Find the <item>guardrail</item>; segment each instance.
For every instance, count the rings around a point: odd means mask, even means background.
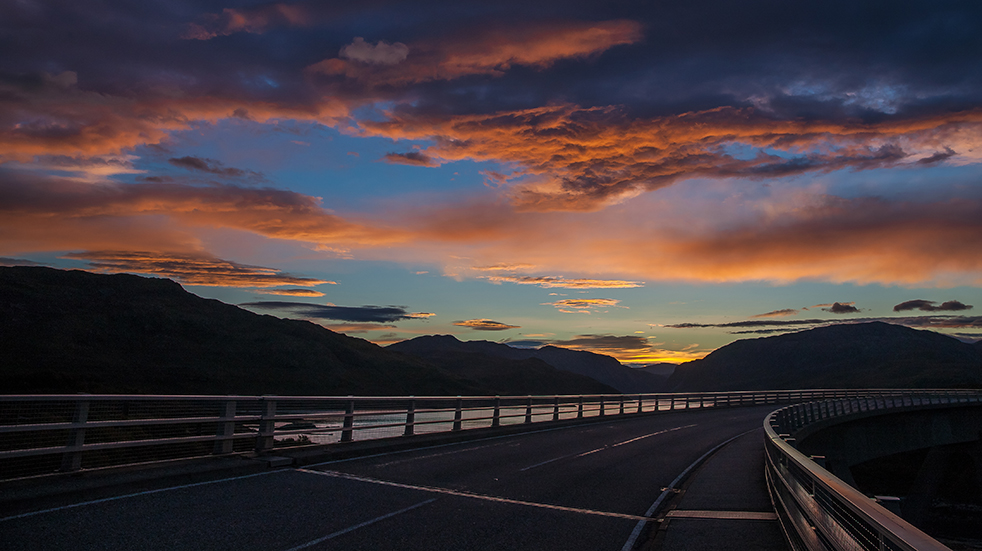
[[[860,391],[830,390],[793,390],[785,391],[619,395],[492,396],[464,397],[355,397],[84,395],[0,395],[0,479],[20,478],[54,473],[212,455],[260,453],[315,444],[344,446],[348,442],[373,439],[410,437],[419,434],[462,431],[511,425],[543,423],[603,416],[625,416],[683,409],[730,407],[783,403],[859,395]]]
[[[862,396],[799,403],[773,412],[765,419],[765,471],[770,492],[789,543],[795,551],[812,550],[915,551],[944,550],[948,548],[879,505],[873,500],[842,481],[795,448],[795,435],[811,425],[858,414],[900,408],[982,403],[982,391],[964,390],[927,390],[923,391],[878,390],[867,392]]]

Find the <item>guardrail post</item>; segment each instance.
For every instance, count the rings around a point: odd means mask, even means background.
[[[340,441],[343,442],[351,442],[353,439],[353,426],[355,403],[353,396],[349,396],[344,417]]]
[[[683,409],[688,410],[690,406],[690,398],[692,398],[688,395],[687,394],[684,398],[684,400],[685,404]]]
[[[619,414],[622,415],[624,414],[624,398],[622,394],[620,397],[620,403]]]
[[[456,401],[454,420],[452,431],[460,431],[462,428],[462,398],[458,394]]]
[[[414,436],[415,411],[415,400],[414,396],[410,396],[410,400],[407,409],[407,415],[404,436]]]
[[[496,396],[494,401],[494,405],[492,423],[492,427],[500,427],[500,397]]]
[[[274,441],[276,404],[275,400],[269,400],[264,397],[260,397],[260,412],[261,417],[255,447],[255,452],[261,452],[273,449],[275,444]]]
[[[554,397],[553,421],[558,421],[560,418],[560,414],[559,397],[554,395]]]
[[[218,427],[213,454],[227,454],[232,452],[234,443],[231,437],[234,435],[234,419],[236,411],[236,401],[227,399],[224,403],[223,413]]]
[[[670,410],[674,410],[675,408],[675,396],[673,393],[670,398]]]
[[[527,398],[526,405],[525,424],[532,424],[532,398],[530,395]]]
[[[599,409],[599,416],[604,416],[605,412],[605,400],[604,396],[600,396]]]
[[[636,413],[642,413],[643,411],[643,397],[639,393],[638,398],[638,408]],[[656,409],[657,411],[657,406]]]
[[[84,444],[85,436],[85,427],[70,429],[66,446],[78,450],[68,452],[63,454],[61,468],[62,471],[76,471],[81,469],[81,449]],[[73,418],[73,423],[84,425],[87,421],[90,403],[88,400],[81,400],[76,404],[76,408]]]
[[[583,418],[584,414],[583,409],[583,397],[584,396],[580,395],[578,401],[578,406],[577,417],[578,419]]]

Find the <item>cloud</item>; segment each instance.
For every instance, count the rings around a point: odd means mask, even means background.
[[[231,167],[224,167],[221,162],[215,160],[190,156],[168,159],[169,163],[175,166],[191,170],[200,171],[225,177],[260,176],[258,173]]]
[[[682,350],[673,350],[659,347],[644,337],[633,335],[622,336],[607,334],[598,335],[594,334],[578,335],[568,340],[549,340],[541,343],[577,350],[582,350],[612,356],[622,363],[635,364],[662,363],[679,363],[704,357],[709,351],[699,349],[699,345],[691,345]]]
[[[339,53],[339,57],[374,65],[393,65],[405,60],[409,52],[409,48],[405,44],[398,42],[390,44],[381,39],[376,45],[369,44],[361,37],[356,37],[352,43],[342,47]]]
[[[684,323],[663,325],[667,328],[686,329],[713,328],[736,329],[729,334],[770,333],[796,331],[822,326],[842,324],[852,324],[874,322],[882,322],[910,327],[936,330],[953,329],[982,329],[982,317],[956,316],[943,316],[884,317],[854,318],[847,321],[840,321],[823,319],[752,321],[743,321],[714,324]]]
[[[417,151],[412,151],[405,153],[388,153],[382,158],[388,163],[430,167],[440,166],[440,163],[429,157]]]
[[[844,303],[835,302],[831,306],[827,308],[823,308],[823,310],[831,313],[838,314],[845,314],[858,313],[860,310],[855,307],[852,302]]]
[[[350,59],[330,58],[308,66],[305,71],[311,75],[341,76],[360,81],[371,86],[399,86],[430,81],[451,80],[471,75],[500,76],[515,65],[543,69],[562,59],[581,58],[599,54],[617,45],[631,44],[642,40],[641,25],[634,21],[615,20],[600,22],[541,23],[474,29],[454,35],[414,42],[407,46],[398,42],[391,45],[381,42],[375,46],[358,40],[342,49],[342,56]],[[368,60],[385,59],[384,63]]]
[[[4,257],[0,257],[0,266],[10,267],[15,266],[40,266],[43,264],[33,261],[22,259],[10,258]]]
[[[173,279],[183,284],[192,285],[234,287],[270,287],[284,285],[315,286],[330,282],[322,280],[294,276],[276,269],[246,265],[203,255],[199,256],[171,253],[121,251],[91,251],[82,253],[70,253],[63,256],[67,258],[86,261],[91,267],[101,272],[117,273],[122,272],[160,276]]]
[[[389,323],[411,319],[418,319],[430,317],[435,314],[422,312],[412,313],[400,306],[370,306],[352,307],[329,305],[324,305],[296,302],[264,301],[240,304],[240,306],[252,309],[273,310],[307,319],[335,320],[358,323]]]
[[[261,294],[288,296],[307,297],[321,297],[326,295],[324,293],[310,289],[258,289],[254,291]],[[335,282],[325,281],[326,284],[336,284]]]
[[[751,316],[751,318],[766,318],[783,317],[797,315],[800,311],[793,309],[782,309],[769,312],[762,314]]]
[[[242,9],[226,8],[219,14],[206,14],[200,17],[198,22],[189,23],[181,37],[185,39],[200,40],[207,40],[220,36],[226,36],[239,32],[261,34],[273,27],[284,26],[305,26],[310,23],[311,13],[305,4],[293,3],[271,3]]]
[[[973,309],[973,305],[967,305],[955,300],[945,302],[936,307],[936,302],[919,299],[904,302],[894,306],[893,311],[897,312],[911,310],[918,310],[930,312],[943,311],[959,311]]]
[[[593,289],[600,288],[636,288],[644,286],[644,282],[617,280],[583,279],[578,278],[570,279],[562,277],[530,276],[483,276],[493,283],[508,282],[523,285],[535,285],[545,288]]]
[[[557,308],[560,312],[567,313],[589,313],[593,311],[597,311],[603,308],[613,307],[628,308],[623,306],[618,306],[620,301],[615,299],[599,298],[584,298],[580,299],[561,299],[554,302],[542,303],[542,305],[551,305]]]
[[[485,331],[498,331],[521,328],[520,326],[510,325],[488,319],[473,319],[469,320],[453,322],[453,325],[457,326],[466,327],[476,330]]]

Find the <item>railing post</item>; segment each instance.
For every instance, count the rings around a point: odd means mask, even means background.
[[[491,427],[500,427],[500,397],[495,395],[493,414],[492,423]]]
[[[605,400],[604,396],[600,395],[599,410],[599,416],[604,416],[605,412]]]
[[[670,398],[670,410],[674,410],[675,408],[675,396],[673,393]]]
[[[456,400],[456,404],[454,417],[454,421],[452,431],[460,431],[462,428],[462,398],[458,395]]]
[[[636,413],[642,413],[643,411],[643,397],[639,393],[638,398],[638,408]]]
[[[532,398],[530,395],[527,398],[526,405],[525,424],[532,424]]]
[[[340,441],[343,442],[351,442],[353,439],[353,426],[355,403],[352,396],[349,395],[349,399],[346,406],[345,415],[343,419],[343,423]]]
[[[231,438],[234,434],[234,419],[236,411],[236,401],[227,399],[224,403],[223,413],[219,422],[213,454],[227,454],[232,452],[234,442]]]
[[[276,401],[262,397],[260,399],[260,412],[261,417],[256,441],[255,452],[261,452],[273,449],[275,445],[274,439],[276,407]]]
[[[404,436],[414,436],[415,411],[415,405],[416,401],[414,396],[410,396],[410,400],[407,409],[406,425],[405,426]]]
[[[583,400],[583,396],[581,395],[580,394],[578,401],[578,408],[577,417],[578,419],[583,418],[584,414],[583,408],[584,408]]]
[[[690,406],[690,397],[691,396],[687,395],[684,397],[685,405],[683,409],[688,410]]]
[[[622,415],[624,414],[624,397],[622,394],[620,397],[620,403],[619,414]]]
[[[560,414],[559,397],[554,395],[554,397],[553,421],[558,421],[560,418]]]
[[[63,454],[61,468],[62,471],[76,471],[81,469],[81,461],[82,457],[81,450],[85,440],[85,427],[70,429],[66,446],[78,451],[70,451]],[[75,412],[73,416],[73,423],[84,425],[87,421],[90,404],[89,400],[80,400],[76,405]]]

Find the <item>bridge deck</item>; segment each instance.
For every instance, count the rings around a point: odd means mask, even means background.
[[[6,504],[0,523],[0,549],[228,549],[259,548],[279,550],[320,549],[524,549],[620,550],[659,493],[695,460],[721,442],[759,427],[772,406],[683,412],[555,429],[309,466],[168,487],[120,487],[96,500],[50,505],[37,502]],[[712,509],[699,499],[716,500],[724,510],[761,510],[759,493],[751,494],[742,509],[732,504],[746,488],[734,487],[715,498],[699,489],[758,476],[762,468],[751,443],[760,443],[761,435],[755,431],[723,448],[696,476],[681,505]],[[772,521],[674,519],[668,532],[689,522],[751,523],[777,527]],[[731,473],[729,460],[743,465]]]

